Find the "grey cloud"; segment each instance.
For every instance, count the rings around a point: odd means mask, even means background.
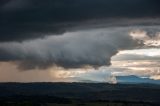
[[[60,36],[53,36],[47,37],[44,39],[39,39],[21,42],[8,42],[0,43],[0,60],[3,61],[18,61],[20,68],[25,69],[42,68],[46,68],[52,65],[55,65],[60,66],[66,68],[77,68],[82,67],[86,65],[89,65],[95,67],[106,65],[110,65],[110,60],[112,56],[116,54],[119,51],[117,50],[130,49],[137,45],[137,42],[132,39],[128,34],[128,29],[118,28],[112,28],[108,29],[99,29],[83,31],[74,32],[70,33],[66,33]]]

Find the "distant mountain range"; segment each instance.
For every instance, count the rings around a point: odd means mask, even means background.
[[[115,83],[122,84],[160,84],[160,80],[155,80],[147,78],[142,78],[137,76],[132,75],[128,76],[114,76],[108,79],[111,81],[105,81],[107,82],[105,83],[115,84]],[[72,79],[79,81],[79,82],[90,83],[104,83],[106,82],[102,81],[98,81],[87,79],[83,79],[79,77],[75,77]]]
[[[132,84],[147,83],[156,84],[160,84],[160,80],[154,80],[147,78],[143,78],[132,75],[130,76],[116,76],[117,83],[121,83]]]

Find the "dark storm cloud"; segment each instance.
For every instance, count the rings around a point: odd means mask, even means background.
[[[116,22],[119,23],[119,18],[127,18],[132,19],[134,18],[138,20],[138,18],[146,18],[159,17],[160,11],[159,4],[160,4],[159,0],[103,0],[44,0],[8,0],[1,0],[0,3],[0,41],[16,41],[40,37],[43,37],[52,34],[61,34],[69,30],[70,30],[76,26],[87,26],[86,21],[88,21],[94,19],[98,20],[101,19],[110,19],[115,18],[114,22],[115,22],[113,25],[117,26]],[[108,20],[106,24],[107,24],[111,25],[113,21],[109,22]],[[128,22],[126,22],[126,25],[131,24]]]
[[[106,29],[98,29],[83,31],[74,32],[70,33],[66,33],[60,36],[50,36],[43,39],[37,39],[28,41],[18,42],[8,42],[0,43],[0,60],[3,61],[16,61],[21,69],[47,68],[48,67],[54,65],[60,66],[66,68],[79,68],[87,65],[95,67],[97,67],[106,65],[110,65],[110,60],[112,56],[116,54],[118,50],[129,49],[137,46],[137,43],[128,34],[128,29],[114,28],[108,28]]]

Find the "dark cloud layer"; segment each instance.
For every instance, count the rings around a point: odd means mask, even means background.
[[[136,48],[139,43],[138,39],[132,39],[129,33],[132,28],[128,28],[128,26],[141,26],[143,30],[147,32],[146,36],[152,37],[155,33],[159,32],[160,18],[160,9],[159,7],[160,1],[158,0],[93,0],[28,0],[1,0],[0,3],[0,61],[13,61],[19,64],[20,69],[48,68],[47,67],[54,65],[60,66],[66,68],[79,68],[87,65],[95,67],[100,66],[106,65],[110,65],[110,61],[112,56],[116,54],[119,50],[130,49]],[[137,38],[136,34],[141,32],[137,31],[139,32],[131,34]],[[146,41],[141,40],[142,44]],[[153,25],[155,27],[150,29]]]
[[[16,41],[46,36],[48,35],[55,34],[63,33],[75,27],[76,26],[86,26],[85,22],[94,19],[98,20],[99,19],[113,19],[111,18],[117,19],[117,24],[119,20],[119,18],[127,18],[131,19],[146,18],[159,17],[160,13],[160,9],[159,7],[160,1],[158,0],[103,0],[44,0],[9,0],[1,0],[0,3],[0,41]],[[108,20],[106,24],[112,24],[113,21],[109,22],[109,21]],[[113,24],[116,25],[116,23]]]

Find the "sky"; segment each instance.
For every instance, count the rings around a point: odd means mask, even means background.
[[[117,77],[131,76],[135,76],[141,79],[149,79],[155,81],[160,81],[160,9],[159,7],[160,1],[158,0],[103,0],[32,0],[1,0],[0,3],[0,82],[102,82],[117,83],[118,81]]]

